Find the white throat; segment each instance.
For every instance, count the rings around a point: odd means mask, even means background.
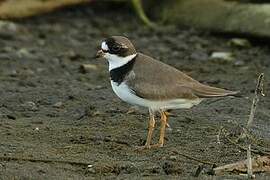
[[[121,57],[113,54],[105,53],[104,57],[108,60],[109,64],[109,71],[111,71],[113,69],[120,67],[124,65],[133,59],[137,54],[133,54],[125,57]]]

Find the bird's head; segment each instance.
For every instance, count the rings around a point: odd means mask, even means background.
[[[97,52],[96,56],[97,58],[102,57],[103,57],[109,61],[109,65],[114,67],[123,65],[124,64],[135,57],[137,53],[134,46],[128,38],[121,36],[112,36],[102,41],[101,45],[101,49]]]

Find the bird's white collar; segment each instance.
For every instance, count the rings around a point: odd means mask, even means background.
[[[121,57],[113,54],[107,53],[105,53],[104,57],[108,60],[109,64],[109,71],[111,71],[113,69],[120,67],[124,65],[130,61],[134,58],[135,58],[137,54],[133,54],[125,57]]]

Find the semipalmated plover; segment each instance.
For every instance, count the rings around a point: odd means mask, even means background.
[[[177,69],[161,62],[141,53],[136,52],[135,48],[128,38],[120,36],[113,36],[106,39],[101,43],[101,49],[97,53],[97,57],[103,57],[108,60],[111,84],[113,90],[118,97],[124,101],[131,104],[146,107],[149,109],[150,118],[149,123],[149,128],[146,143],[144,148],[159,147],[163,147],[164,143],[165,130],[167,122],[167,110],[174,109],[189,108],[200,103],[204,99],[208,98],[228,96],[237,94],[237,92],[209,86],[202,84],[199,82],[186,75]],[[152,134],[155,126],[155,113],[159,112],[161,116],[161,121],[160,136],[158,144],[154,145],[151,145]]]

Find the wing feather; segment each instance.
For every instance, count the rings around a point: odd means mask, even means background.
[[[132,76],[129,76],[125,79],[129,86],[136,95],[148,99],[155,100],[174,99],[178,98],[193,99],[201,98],[216,97],[232,95],[236,94],[236,92],[226,90],[219,88],[212,87],[204,85],[188,76],[183,73],[175,68],[159,61],[155,60],[148,56],[139,53],[136,59],[136,61],[133,67]]]

